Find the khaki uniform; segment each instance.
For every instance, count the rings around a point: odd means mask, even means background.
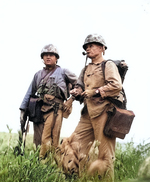
[[[45,122],[44,123],[44,127],[42,136],[42,140],[40,153],[39,157],[41,158],[45,158],[47,156],[45,156],[48,151],[51,151],[52,147],[56,148],[58,146],[59,142],[60,131],[61,129],[63,117],[61,116],[63,116],[63,112],[62,110],[58,110],[56,119],[54,119],[55,115],[54,116],[54,111],[50,112],[46,114],[44,114],[44,118]]]
[[[37,148],[39,144],[40,146],[41,144],[41,139],[43,131],[44,125],[44,123],[33,123],[34,134],[33,138],[33,142],[36,146]]]
[[[69,138],[64,140],[60,148],[64,152],[61,156],[61,163],[64,169],[72,173],[74,172],[81,173],[85,164],[87,164],[88,168],[88,173],[93,175],[97,172],[102,176],[107,173],[108,181],[113,181],[114,176],[113,173],[113,163],[115,156],[115,138],[109,138],[104,135],[103,131],[105,124],[107,120],[107,114],[106,112],[109,107],[111,103],[105,99],[103,99],[99,96],[94,96],[85,100],[84,106],[80,120],[73,134]],[[94,95],[96,89],[101,87],[104,91],[103,93],[107,98],[107,96],[111,97],[118,96],[122,88],[121,79],[118,70],[116,66],[112,61],[107,61],[105,69],[105,81],[104,79],[103,72],[100,64],[95,64],[91,63],[87,66],[86,70],[81,72],[78,82],[79,85],[86,90],[92,90]],[[98,154],[98,158],[94,161],[89,162],[88,155],[90,149],[94,141],[95,140],[99,141]],[[65,146],[63,143],[68,143]],[[67,156],[70,155],[70,158]]]

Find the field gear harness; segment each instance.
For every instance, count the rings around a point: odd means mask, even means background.
[[[62,68],[56,64],[57,68],[53,74],[48,81],[49,82],[45,85],[49,87],[52,86],[52,83],[56,83],[56,84],[60,89],[65,100],[70,96],[69,89],[70,91],[70,83],[73,87],[76,83],[77,78],[75,74],[69,71],[68,69]],[[45,68],[42,69],[37,72],[36,72],[28,89],[21,104],[19,108],[21,111],[21,109],[24,110],[28,107],[28,103],[31,96],[32,96],[33,98],[36,93],[38,88],[41,81],[41,79],[43,79],[45,75],[47,75],[49,72],[50,71]]]
[[[40,81],[37,87],[37,95],[38,95],[43,98],[44,94],[48,94],[53,95],[58,98],[62,99],[67,100],[67,98],[69,95],[69,90],[68,92],[69,88],[69,81],[68,83],[65,77],[64,70],[62,69],[58,66],[56,66],[56,69],[51,73],[50,71],[50,74],[46,75],[44,79],[40,80]]]
[[[51,90],[51,87],[49,88],[46,86],[47,82],[50,77],[54,72],[57,68],[56,66],[51,72],[44,76],[44,78],[42,78],[39,84],[37,91],[37,96],[41,97],[43,99],[44,98],[44,94],[47,94],[47,91],[48,93],[50,88]],[[54,90],[53,93],[54,95]]]
[[[41,111],[45,113],[51,111],[49,110],[54,110],[54,121],[56,120],[58,109],[61,109],[61,111],[63,107],[63,103],[64,97],[63,99],[62,93],[60,89],[53,81],[48,84],[46,83],[50,80],[49,79],[51,80],[51,78],[50,76],[54,73],[57,68],[57,66],[56,66],[53,71],[48,74],[42,79],[40,83],[37,91],[37,95],[41,98],[42,98],[43,102],[43,107],[42,105]]]

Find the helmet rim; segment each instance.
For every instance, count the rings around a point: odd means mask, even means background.
[[[57,48],[52,44],[47,44],[49,45],[45,45],[41,51],[41,56],[40,54],[41,58],[42,60],[44,55],[46,53],[53,53],[56,57],[58,60],[60,58]]]
[[[87,44],[94,43],[96,43],[100,45],[105,46],[105,51],[107,48],[105,41],[101,35],[95,34],[91,34],[87,36],[85,40],[83,45],[83,49],[86,50],[86,48]]]

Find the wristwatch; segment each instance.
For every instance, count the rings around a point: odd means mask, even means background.
[[[99,93],[99,89],[98,89],[95,91],[97,95]]]

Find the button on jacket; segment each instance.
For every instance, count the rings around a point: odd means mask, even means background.
[[[105,97],[109,96],[110,97],[118,96],[120,92],[122,89],[122,83],[120,75],[118,71],[118,69],[114,62],[110,61],[107,61],[105,67],[105,81],[104,79],[101,63],[97,64],[89,63],[87,67],[81,71],[81,73],[77,82],[84,90],[93,90],[93,94],[95,91],[95,90],[101,87],[103,90],[105,94]],[[101,97],[93,97],[84,99],[87,105],[88,112],[90,117],[93,118],[97,117],[97,116],[101,115],[101,114],[109,103],[110,102],[106,99],[102,99]]]

